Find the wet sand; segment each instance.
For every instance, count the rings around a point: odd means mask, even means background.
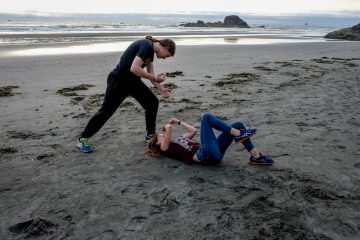
[[[158,117],[158,126],[173,116],[198,126],[202,112],[211,112],[229,122],[239,119],[259,130],[253,141],[259,150],[272,156],[276,163],[269,167],[251,166],[247,164],[249,155],[240,144],[231,146],[221,164],[213,166],[186,165],[176,160],[166,158],[156,159],[144,155],[144,113],[139,104],[131,98],[127,99],[105,126],[90,140],[96,151],[90,154],[83,154],[75,146],[76,138],[100,104],[104,93],[107,74],[117,63],[120,53],[77,55],[0,58],[0,87],[13,86],[0,99],[0,213],[0,239],[23,239],[27,237],[41,239],[360,239],[360,109],[360,42],[324,42],[289,44],[255,45],[179,46],[175,57],[169,60],[155,60],[155,72],[183,71],[183,76],[168,77],[166,81],[173,90],[169,100],[161,100]],[[9,229],[12,225],[39,218],[52,222],[38,221],[25,233],[13,233]],[[63,89],[82,86],[76,89]]]

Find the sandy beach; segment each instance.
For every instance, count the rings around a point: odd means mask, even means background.
[[[7,96],[0,97],[0,239],[174,239],[338,239],[360,239],[360,42],[329,41],[325,42],[256,45],[179,46],[174,59],[154,61],[156,73],[183,71],[183,76],[169,77],[165,81],[172,90],[171,98],[160,102],[157,121],[159,130],[162,123],[173,116],[198,126],[202,112],[210,112],[229,122],[239,119],[259,130],[253,141],[260,151],[271,155],[276,163],[271,167],[248,166],[249,155],[240,144],[231,146],[221,164],[212,166],[186,165],[179,161],[166,158],[157,159],[145,156],[143,139],[145,131],[144,113],[139,104],[129,97],[101,130],[90,140],[96,151],[85,155],[76,148],[76,138],[99,107],[106,87],[106,77],[118,62],[120,53],[65,55],[58,56],[0,57],[0,87],[10,86]],[[25,233],[14,233],[9,230],[10,226],[38,218],[44,219],[43,224]],[[82,85],[83,90],[63,90]]]

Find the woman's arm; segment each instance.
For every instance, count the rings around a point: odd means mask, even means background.
[[[162,96],[162,97],[167,98],[170,96],[170,92],[169,89],[165,88],[161,83],[153,82],[152,80],[151,82],[154,86],[155,87],[161,92]],[[147,65],[147,72],[150,74],[155,76],[153,64],[154,63],[150,62]]]
[[[146,66],[147,72],[155,76],[153,63],[151,62],[149,62]]]
[[[160,74],[156,75],[153,73],[152,74],[148,72],[143,70],[141,67],[144,63],[143,59],[139,58],[141,57],[136,56],[133,61],[131,66],[130,71],[136,75],[137,76],[143,78],[145,78],[153,82],[159,83],[163,82],[166,78],[164,74]]]
[[[171,118],[169,122],[169,124],[176,124],[181,126],[187,130],[187,132],[182,136],[185,137],[192,139],[195,135],[197,133],[197,129],[194,127],[183,121],[179,120],[175,118]]]
[[[167,124],[163,127],[164,133],[165,131],[164,136],[164,138],[160,146],[160,148],[162,151],[166,151],[169,147],[172,137],[172,126],[171,124]]]

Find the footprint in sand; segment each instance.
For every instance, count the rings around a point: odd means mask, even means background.
[[[171,192],[169,189],[166,188],[162,189],[162,190],[151,193],[151,195],[154,200],[155,204],[151,205],[157,210],[152,214],[162,212],[163,210],[167,211],[171,211],[178,208],[180,204],[175,198],[175,197],[170,196]]]
[[[36,218],[25,222],[18,223],[9,227],[9,230],[14,233],[18,234],[27,233],[27,237],[34,236],[39,236],[43,234],[51,233],[53,232],[49,232],[48,228],[56,227],[57,225],[48,220],[41,218]]]
[[[129,231],[138,231],[142,229],[143,227],[143,223],[149,218],[142,216],[136,216],[131,218],[127,228],[126,230]]]
[[[131,217],[130,223],[132,224],[136,223],[134,224],[139,223],[143,223],[146,219],[147,221],[147,217],[141,216],[136,216],[132,218]]]

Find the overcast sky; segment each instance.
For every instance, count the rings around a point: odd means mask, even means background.
[[[222,12],[231,12],[280,15],[298,13],[320,13],[327,12],[334,13],[346,11],[360,11],[360,0],[267,0],[219,0],[215,1],[207,0],[133,0],[61,0],[57,1],[41,0],[0,0],[0,12],[7,13],[35,11],[40,12],[65,13],[163,13],[186,12],[207,12],[211,11]]]

